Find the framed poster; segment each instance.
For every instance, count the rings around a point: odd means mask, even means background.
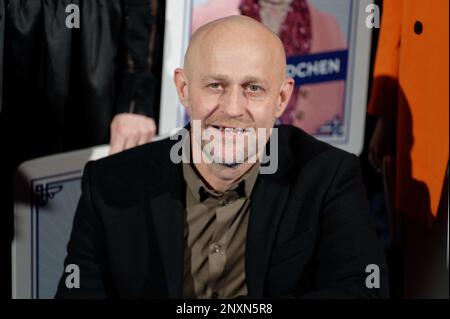
[[[363,144],[370,57],[371,31],[365,24],[366,14],[365,9],[372,1],[368,0],[286,0],[282,1],[250,0],[188,0],[184,1],[168,0],[166,10],[166,33],[164,55],[160,127],[160,134],[168,133],[175,128],[183,126],[188,120],[180,103],[172,79],[174,69],[183,65],[183,57],[191,34],[205,23],[230,15],[243,14],[262,22],[280,37],[285,47],[287,58],[287,74],[295,79],[296,85],[293,95],[285,112],[278,120],[279,123],[294,125],[321,140],[340,148],[356,154],[361,152]]]

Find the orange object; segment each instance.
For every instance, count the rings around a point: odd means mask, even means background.
[[[373,115],[390,118],[396,117],[397,128],[395,205],[398,210],[425,223],[429,216],[436,217],[448,161],[449,149],[449,0],[424,1],[420,0],[384,0],[382,21],[374,71],[374,80],[368,112]]]

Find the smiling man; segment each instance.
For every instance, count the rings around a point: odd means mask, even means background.
[[[148,144],[86,165],[82,185],[83,190],[75,217],[65,265],[76,264],[80,270],[80,288],[67,288],[68,273],[62,276],[56,297],[190,298],[283,297],[318,298],[365,298],[388,297],[387,270],[383,254],[370,219],[358,161],[355,156],[318,141],[301,130],[290,126],[274,126],[275,121],[285,110],[292,92],[294,81],[285,76],[285,54],[279,38],[257,21],[241,16],[232,16],[212,22],[195,31],[185,56],[184,68],[175,69],[174,78],[179,97],[191,118],[191,124],[184,129],[181,139],[171,138]],[[277,162],[276,169],[272,174],[262,173],[268,159]],[[184,160],[180,162],[174,158],[180,148]]]
[[[290,98],[294,85],[294,79],[285,77],[286,59],[282,43],[269,29],[249,18],[235,16],[229,18],[217,20],[197,30],[193,36],[185,56],[184,69],[176,69],[174,79],[180,99],[192,120],[199,120],[201,132],[193,132],[193,151],[205,151],[209,142],[199,138],[205,135],[215,136],[212,140],[212,148],[218,150],[222,145],[222,154],[215,153],[210,158],[212,163],[201,162],[195,165],[198,171],[215,190],[225,191],[233,182],[251,168],[255,161],[246,161],[240,165],[232,161],[241,155],[246,160],[257,155],[256,151],[266,144],[276,118],[281,116]],[[257,140],[259,148],[251,143],[262,136],[263,140]],[[237,146],[238,134],[244,142]],[[265,134],[257,134],[262,129],[266,130]]]

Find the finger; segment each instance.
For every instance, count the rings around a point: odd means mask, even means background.
[[[116,144],[117,140],[117,136],[115,127],[112,125],[111,124],[110,131],[110,140],[109,144],[112,146],[114,144]]]
[[[155,137],[156,133],[156,129],[154,126],[150,132],[149,131],[148,141],[150,141]]]
[[[122,135],[116,135],[113,140],[112,138],[110,153],[111,155],[119,152],[123,150],[125,145],[126,141],[125,137]]]
[[[132,148],[138,145],[138,138],[134,136],[129,136],[126,140],[125,144],[124,149],[125,150]]]
[[[140,142],[140,144],[142,144],[146,143],[151,142],[155,134],[156,130],[155,125],[149,125],[145,130],[141,137]]]
[[[142,134],[139,139],[137,145],[142,145],[147,143],[150,142],[151,138],[151,134],[149,133],[145,134]]]

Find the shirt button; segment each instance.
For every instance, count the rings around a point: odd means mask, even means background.
[[[215,243],[211,245],[211,249],[213,253],[217,253],[221,252],[222,248],[223,247],[219,244]]]
[[[414,25],[414,32],[419,35],[423,32],[423,25],[420,21],[416,21]]]
[[[219,201],[219,205],[222,206],[222,207],[227,205],[228,203],[228,199],[226,198],[224,198]]]

